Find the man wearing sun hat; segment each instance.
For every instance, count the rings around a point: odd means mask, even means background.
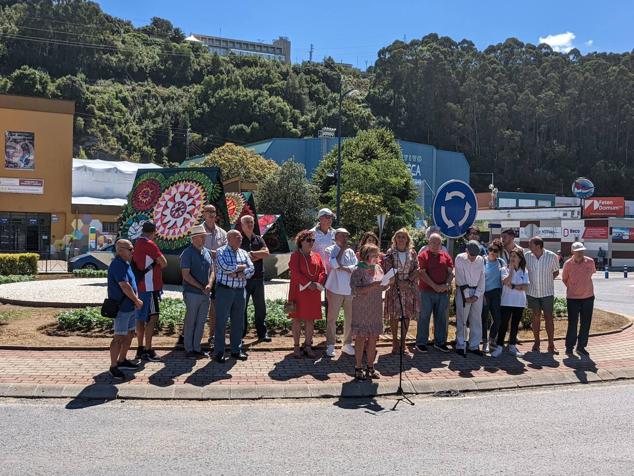
[[[319,223],[311,229],[315,236],[315,240],[312,251],[319,254],[326,269],[327,274],[329,272],[328,265],[328,257],[325,250],[331,245],[335,244],[335,231],[332,227],[333,219],[336,218],[335,214],[328,208],[321,208],[318,213],[318,219]]]
[[[348,244],[349,232],[344,228],[335,229],[335,244],[327,247],[325,251],[328,257],[327,266],[330,270],[325,285],[328,303],[327,312],[327,347],[326,356],[335,358],[336,328],[336,322],[340,308],[344,308],[344,331],[342,352],[352,356],[356,353],[352,343],[351,325],[352,315],[352,291],[350,285],[351,274],[357,264],[356,254]]]
[[[212,257],[210,251],[204,246],[206,237],[208,233],[203,225],[195,225],[190,230],[191,245],[185,249],[180,256],[180,263],[183,282],[183,296],[186,308],[183,330],[185,352],[188,358],[197,358],[207,356],[200,348],[210,303],[210,295],[213,283],[212,264]]]
[[[563,265],[562,280],[566,288],[568,316],[568,326],[565,343],[567,355],[571,356],[575,345],[578,353],[583,356],[590,356],[586,348],[592,319],[594,300],[594,294],[592,277],[596,270],[594,260],[584,255],[585,247],[580,241],[572,244],[571,250],[573,255]]]

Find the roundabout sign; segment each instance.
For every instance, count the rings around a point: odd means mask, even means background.
[[[477,198],[472,188],[465,182],[458,180],[449,180],[439,187],[435,195],[432,211],[435,225],[439,227],[441,232],[449,238],[458,238],[464,235],[473,224],[477,214]]]

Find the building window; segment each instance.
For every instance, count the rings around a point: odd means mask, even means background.
[[[519,207],[535,207],[536,205],[535,200],[527,199],[520,199],[518,200],[519,204]]]
[[[538,203],[538,207],[551,207],[552,205],[551,201],[545,200],[539,200]]]
[[[118,223],[116,222],[102,222],[102,232],[104,233],[113,234],[117,234],[118,232]]]
[[[499,200],[498,204],[499,208],[516,208],[516,200],[512,198],[499,198]]]

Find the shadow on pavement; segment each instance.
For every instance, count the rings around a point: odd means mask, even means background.
[[[524,353],[523,359],[529,362],[529,367],[535,369],[542,369],[543,367],[556,368],[560,366],[560,364],[554,357],[552,353],[544,353],[530,350],[532,351]]]
[[[148,382],[152,385],[163,387],[167,387],[174,384],[174,379],[181,375],[191,372],[197,360],[185,358],[185,352],[181,350],[172,350],[163,357],[163,367],[149,377]]]
[[[564,365],[570,368],[574,369],[574,373],[578,379],[580,383],[588,383],[589,381],[587,375],[589,373],[597,373],[598,369],[595,362],[589,357],[580,357],[575,356],[571,357],[566,357],[563,361]]]
[[[343,398],[343,397],[332,404],[335,406],[345,410],[364,410],[364,413],[375,415],[387,410],[382,405],[373,398]]]
[[[323,354],[316,359],[302,358],[294,358],[292,353],[288,353],[281,361],[275,362],[274,367],[268,374],[273,380],[281,381],[285,381],[309,375],[317,380],[326,381],[330,379],[330,374],[339,374],[343,373],[352,376],[354,371],[354,365],[355,361],[353,357],[340,353],[338,358],[334,359],[327,358]]]
[[[203,367],[198,369],[186,378],[185,383],[201,387],[208,385],[221,380],[231,379],[232,375],[228,371],[235,366],[237,362],[234,358],[231,358],[221,364],[211,360]]]

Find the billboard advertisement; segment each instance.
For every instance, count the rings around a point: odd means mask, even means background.
[[[584,201],[584,207],[583,214],[584,218],[599,217],[623,217],[625,213],[625,202],[624,197],[594,197]]]
[[[23,132],[5,131],[5,168],[10,169],[35,170],[34,132]]]

